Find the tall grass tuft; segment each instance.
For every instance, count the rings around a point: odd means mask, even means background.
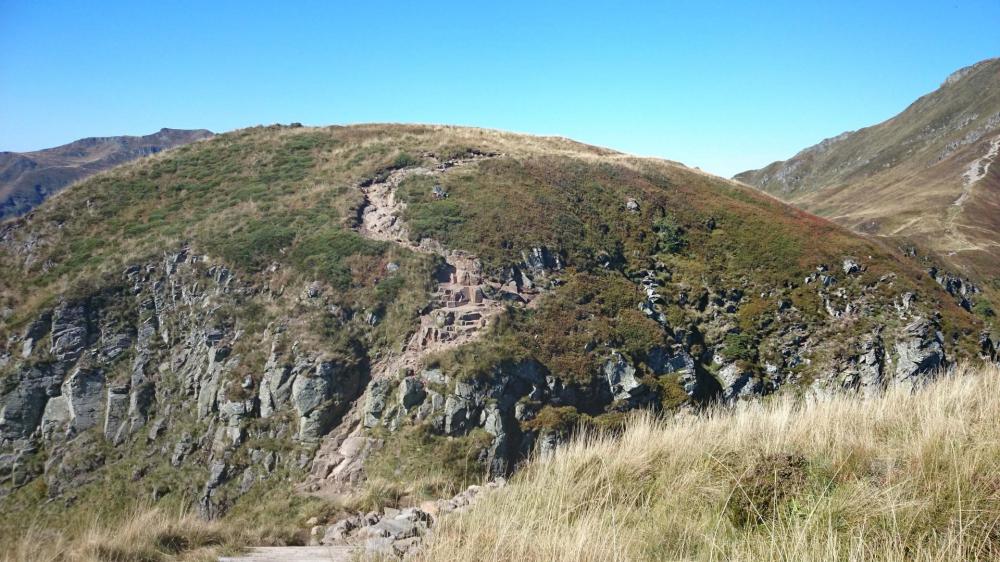
[[[0,554],[0,562],[152,562],[179,561],[200,562],[215,561],[221,553],[231,550],[243,542],[239,534],[224,523],[204,520],[190,513],[171,513],[161,508],[136,508],[130,516],[114,521],[93,521],[83,529],[48,529],[38,526],[32,528]]]

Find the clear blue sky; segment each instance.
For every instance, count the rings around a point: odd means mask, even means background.
[[[669,158],[724,175],[765,164],[839,132],[884,120],[939,84],[954,69],[1000,54],[1000,0],[864,2],[590,2],[406,2],[368,1],[332,2],[181,2],[0,0],[0,150],[29,150],[61,144],[80,137],[148,133],[163,127],[227,130],[265,123],[298,121],[312,125],[364,122],[423,122],[461,124],[565,136],[634,153]]]

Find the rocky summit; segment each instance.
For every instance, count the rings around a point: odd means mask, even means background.
[[[294,528],[273,542],[364,544],[385,554],[403,554],[416,546],[439,514],[462,508],[481,489],[468,486],[509,477],[532,455],[549,455],[577,429],[616,432],[629,412],[641,409],[670,415],[770,396],[875,395],[890,385],[921,386],[941,368],[962,360],[996,359],[996,336],[975,309],[986,297],[944,266],[931,270],[907,251],[784,204],[745,185],[662,160],[640,158],[563,139],[445,126],[366,125],[345,127],[268,126],[240,130],[160,153],[85,180],[27,215],[0,224],[0,505],[2,530],[20,533],[30,521],[59,521],[97,506],[121,513],[137,498],[162,506],[194,506],[201,517]]]

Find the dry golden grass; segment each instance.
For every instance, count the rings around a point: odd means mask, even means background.
[[[423,559],[436,561],[775,560],[934,560],[1000,560],[1000,367],[958,368],[915,394],[897,389],[868,401],[846,396],[807,404],[782,399],[670,420],[635,417],[622,436],[583,436],[548,458],[531,463],[505,490],[485,498],[468,513],[443,520]]]
[[[120,521],[94,521],[84,529],[49,529],[34,527],[0,554],[0,562],[157,562],[171,560],[195,562],[217,560],[220,554],[245,541],[238,534],[222,523],[207,521],[188,513],[172,513],[156,508],[141,508]]]

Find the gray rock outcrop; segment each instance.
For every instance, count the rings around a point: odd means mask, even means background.
[[[895,345],[895,349],[897,357],[893,377],[895,383],[916,387],[924,381],[929,375],[946,364],[943,343],[943,336],[935,324],[924,318],[917,318],[905,327]]]

